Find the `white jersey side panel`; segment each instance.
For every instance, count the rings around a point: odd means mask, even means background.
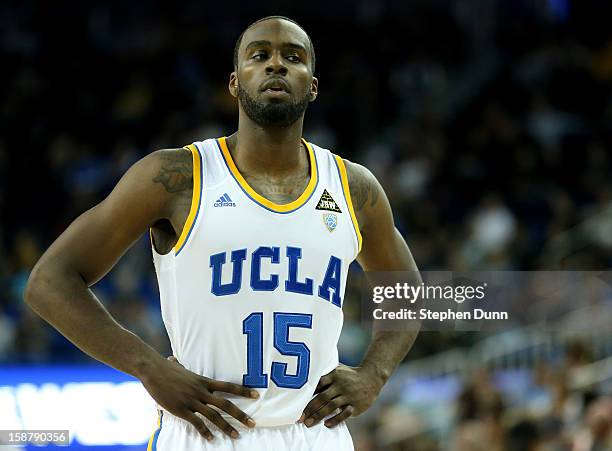
[[[173,251],[161,256],[153,247],[153,255],[160,291],[162,316],[168,332],[174,354],[187,369],[210,378],[249,386],[258,389],[261,398],[254,400],[227,395],[230,399],[255,420],[258,426],[275,426],[295,423],[312,396],[320,377],[338,365],[337,344],[343,322],[342,305],[348,268],[358,252],[360,236],[346,198],[348,185],[343,185],[340,166],[332,152],[307,143],[311,165],[311,182],[304,193],[297,201],[285,206],[276,205],[254,193],[236,169],[223,138],[197,142],[190,146],[194,157],[194,178],[199,177],[193,185],[201,190],[195,195],[190,216],[192,223]]]

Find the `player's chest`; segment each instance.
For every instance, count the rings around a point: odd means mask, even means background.
[[[256,175],[246,175],[245,179],[249,187],[262,197],[276,204],[289,204],[296,201],[306,189],[309,181],[309,174],[298,176],[285,178],[281,180],[273,180],[266,176]]]
[[[278,211],[271,205],[266,205],[255,201],[239,187],[231,184],[224,184],[206,191],[202,203],[201,220],[197,233],[211,248],[222,249],[255,248],[259,246],[292,246],[307,249],[312,258],[325,257],[326,262],[332,250],[341,258],[352,257],[354,250],[354,232],[349,213],[340,199],[341,193],[337,193],[331,188],[322,186],[307,197],[293,202],[290,211]]]

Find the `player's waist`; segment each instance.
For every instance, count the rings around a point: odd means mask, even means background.
[[[253,414],[246,409],[242,410],[250,417],[254,419],[257,428],[266,428],[281,427],[296,424],[302,413],[303,409],[297,408],[280,415],[274,415],[263,412]],[[169,422],[173,423],[184,428],[192,427],[190,423],[183,419],[173,414],[157,404],[158,411],[163,412],[164,423]],[[222,418],[238,431],[243,431],[249,428],[230,415],[218,409],[214,409],[220,414]],[[206,417],[196,411],[196,415],[201,418],[213,434],[220,431],[219,427]]]

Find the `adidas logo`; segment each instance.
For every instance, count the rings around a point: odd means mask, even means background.
[[[235,207],[236,205],[231,199],[227,193],[223,194],[219,199],[217,199],[213,205],[215,207]]]

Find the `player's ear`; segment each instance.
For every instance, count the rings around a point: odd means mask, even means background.
[[[315,76],[314,78],[313,76],[310,89],[310,96],[309,101],[311,102],[315,100],[318,94],[318,80]]]
[[[238,78],[236,73],[235,71],[230,74],[230,76],[228,88],[231,95],[236,98],[238,97]]]

